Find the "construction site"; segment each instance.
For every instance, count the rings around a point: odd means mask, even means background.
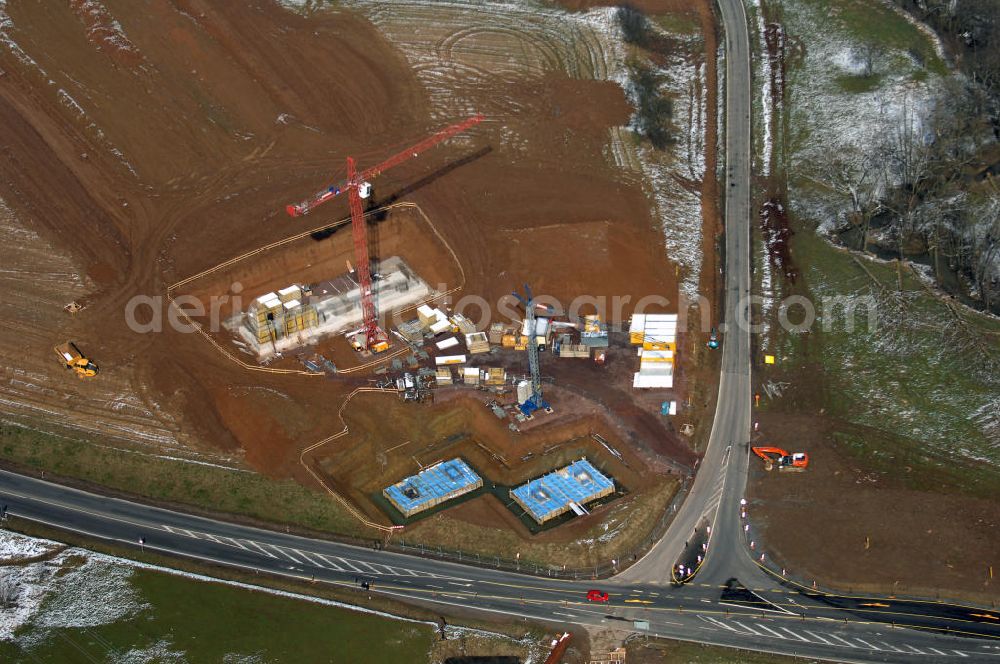
[[[408,538],[438,538],[443,530],[482,539],[481,548],[508,546],[484,524],[501,524],[519,540],[555,545],[629,521],[627,514],[655,516],[695,467],[711,372],[699,369],[705,340],[685,327],[676,299],[682,281],[714,285],[714,187],[691,175],[688,157],[641,152],[627,130],[634,107],[615,77],[625,69],[607,10],[502,10],[411,4],[388,18],[369,5],[305,16],[265,2],[254,12],[230,12],[196,1],[195,21],[175,8],[153,17],[125,7],[105,10],[128,36],[113,43],[57,39],[60,30],[78,32],[80,19],[71,7],[11,5],[11,33],[36,64],[7,57],[0,113],[18,139],[18,167],[4,168],[6,286],[24,297],[9,306],[19,329],[0,343],[7,379],[1,383],[3,419],[132,451],[214,463],[295,481],[325,496],[331,490],[372,524],[405,523]],[[567,502],[550,515],[518,503],[516,488],[564,470],[584,458],[612,491]],[[443,489],[422,509],[385,490],[460,459],[483,483],[457,495]],[[694,209],[684,222],[698,234],[698,252],[669,251],[662,210]],[[651,200],[644,185],[653,171],[640,157],[684,173],[675,204]],[[707,108],[705,135],[715,131],[715,88],[698,84],[677,94],[678,105]],[[162,298],[162,310],[140,309],[140,324],[160,316],[162,332],[137,332],[122,314],[136,297]],[[33,96],[30,114],[16,99],[65,67],[57,82],[82,111],[57,94]],[[678,40],[677,55],[714,72],[714,44],[691,50]],[[130,108],[144,108],[157,132],[137,131]],[[45,204],[40,178],[62,193],[59,210]],[[154,60],[153,82],[137,87],[133,77]],[[15,315],[30,302],[47,302],[31,320]],[[635,303],[651,295],[660,303],[636,315]],[[38,279],[38,267],[73,278]],[[70,339],[77,345],[53,356],[53,346]],[[653,521],[634,518],[635,537]],[[458,306],[465,295],[489,305]],[[483,21],[502,31],[479,33]],[[194,324],[182,332],[170,320]],[[346,509],[331,497],[330,511]]]

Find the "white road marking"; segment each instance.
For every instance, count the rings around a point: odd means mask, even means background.
[[[805,633],[806,633],[821,641],[826,644],[831,645],[837,645],[810,631],[804,629]]]
[[[761,629],[765,630],[773,635],[778,638],[785,640],[786,638],[778,632],[758,623],[754,625]]]
[[[731,631],[738,633],[738,630],[729,625],[722,622],[710,616],[699,616],[699,618],[707,622],[710,622],[718,626]]]
[[[324,567],[322,564],[318,563],[312,558],[309,556],[311,555],[315,556],[317,554],[308,554],[305,552],[296,548],[293,549],[296,553],[300,555],[310,564],[317,567]]]
[[[883,641],[882,640],[881,644],[894,651],[904,653],[907,651],[902,650],[895,646],[890,645]],[[918,651],[920,655],[924,653]]]
[[[373,572],[377,574],[383,573],[373,565],[364,561],[360,561],[355,561],[357,564],[364,565],[370,569]]]
[[[881,651],[881,649],[867,642],[860,638],[856,637],[854,637],[857,641],[863,644],[870,649],[877,651]]]
[[[932,647],[928,647],[929,650],[933,651],[939,655],[943,656],[947,656],[947,653],[941,651],[937,649]]]
[[[751,628],[746,626],[741,623],[737,621],[732,621],[737,625],[738,625],[749,632],[754,635],[760,636],[761,634],[758,633]]]
[[[834,634],[830,634],[829,636],[834,639],[836,639],[840,641],[849,647],[853,648],[857,648],[858,646]]]
[[[258,544],[251,540],[244,540],[247,544],[254,547],[261,553],[271,558],[277,558],[277,556],[270,552],[266,550]]]
[[[303,564],[303,562],[298,559],[294,556],[287,550],[281,547],[273,545],[268,545],[273,549],[277,551],[280,554],[286,557],[292,561],[299,564]]]
[[[573,614],[557,612],[553,611],[553,615],[557,615],[570,618],[576,618],[579,617]]]
[[[326,556],[322,554],[314,554],[320,558],[328,564],[330,568],[336,571],[343,571],[343,568],[333,562]]]
[[[953,652],[961,657],[967,658],[969,655],[960,651],[956,650],[952,650],[952,652]]]
[[[340,557],[337,557],[337,561],[338,560],[351,570],[357,572],[364,572],[364,570],[356,567],[346,560]]]
[[[781,627],[781,629],[798,639],[805,642],[809,642],[808,639],[807,639],[788,629],[784,627]]]
[[[925,653],[921,650],[911,645],[907,644],[902,644],[906,647],[910,649],[916,654],[924,655],[927,653]]]

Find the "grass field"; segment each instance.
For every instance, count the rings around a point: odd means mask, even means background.
[[[815,396],[814,408],[841,423],[834,435],[839,446],[876,470],[907,467],[906,483],[913,489],[940,489],[943,483],[985,497],[1000,481],[1000,401],[1000,321],[952,306],[931,293],[911,266],[857,256],[838,249],[817,234],[816,228],[830,228],[849,201],[828,182],[838,160],[852,162],[877,145],[877,137],[909,106],[917,113],[931,104],[941,78],[949,74],[945,63],[936,55],[933,41],[913,24],[887,7],[858,0],[776,0],[764,3],[781,23],[791,43],[803,46],[789,49],[787,98],[774,106],[787,140],[774,142],[779,163],[788,171],[775,173],[776,182],[787,178],[788,207],[793,223],[792,259],[802,275],[794,286],[775,279],[757,277],[767,296],[805,295],[816,305],[819,317],[812,333],[791,335],[779,329],[773,298],[764,349],[787,359],[784,369],[821,370],[823,390]],[[823,311],[822,299],[841,297],[872,298],[878,323],[869,329],[865,305],[860,305],[853,330],[841,311]],[[860,60],[870,44],[878,44],[872,75],[865,76]],[[758,265],[765,266],[766,258],[758,252]]]
[[[804,4],[820,9],[828,18],[831,26],[854,36],[863,44],[875,44],[886,49],[906,53],[935,73],[940,74],[947,73],[946,65],[938,56],[928,38],[918,28],[884,5],[866,0],[805,0]]]
[[[133,661],[176,661],[207,662],[242,661],[289,661],[416,662],[427,661],[430,647],[436,637],[432,626],[394,621],[386,618],[240,588],[194,580],[142,569],[131,572],[127,581],[140,608],[134,614],[111,623],[76,627],[30,626],[20,632],[16,643],[0,642],[0,660],[11,662]],[[54,610],[66,597],[49,596],[41,611]]]
[[[0,532],[0,543],[12,550],[53,551],[46,561],[0,567],[0,585],[15,610],[0,612],[0,662],[346,662],[442,662],[446,657],[512,655],[525,659],[539,648],[539,635],[521,630],[516,638],[476,629],[448,627],[446,640],[441,640],[437,625],[427,621],[400,620],[381,614],[351,610],[326,599],[310,599],[298,594],[207,580],[203,577],[169,573],[77,548],[62,551],[54,542]],[[16,590],[10,594],[12,580]]]
[[[866,308],[858,307],[853,330],[840,309],[818,320],[819,333],[811,335],[782,334],[770,349],[799,363],[822,365],[826,382],[822,406],[835,418],[864,427],[864,435],[847,427],[836,434],[839,442],[876,468],[908,466],[915,470],[906,476],[912,489],[940,488],[941,478],[971,493],[988,497],[996,488],[1000,463],[996,395],[1000,393],[1000,321],[949,306],[927,291],[911,268],[888,262],[857,258],[835,247],[805,228],[795,236],[794,253],[814,301],[841,296],[872,297],[878,324],[869,330]],[[872,431],[879,432],[878,440],[872,439]]]
[[[208,465],[181,462],[99,445],[89,441],[69,439],[17,426],[0,425],[0,458],[36,470],[79,479],[150,499],[188,505],[207,510],[237,514],[275,523],[286,523],[311,529],[348,534],[359,534],[357,522],[324,494],[306,488],[292,480],[272,480],[258,474]]]

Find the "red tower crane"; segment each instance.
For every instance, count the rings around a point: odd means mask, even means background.
[[[385,332],[379,328],[373,295],[370,263],[367,241],[367,229],[361,201],[371,196],[371,185],[369,180],[483,121],[484,115],[475,115],[461,122],[443,129],[411,147],[399,152],[377,165],[358,173],[353,157],[347,157],[347,179],[329,187],[310,198],[297,204],[289,204],[285,209],[291,217],[306,215],[316,207],[347,191],[352,222],[352,235],[355,247],[356,270],[360,289],[363,318],[362,332],[365,339],[364,349],[376,352],[384,348],[388,338]]]

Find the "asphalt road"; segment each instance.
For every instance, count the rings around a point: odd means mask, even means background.
[[[726,153],[727,157],[725,330],[718,404],[709,444],[693,487],[664,538],[641,560],[625,572],[608,581],[570,581],[505,572],[280,533],[105,497],[0,470],[0,500],[10,515],[138,549],[141,537],[146,550],[257,573],[287,576],[400,599],[439,608],[443,613],[455,608],[560,624],[616,626],[661,636],[784,654],[857,662],[900,662],[954,660],[1000,661],[1000,613],[986,609],[922,601],[832,595],[801,588],[768,574],[751,556],[744,539],[738,501],[744,494],[749,461],[750,409],[750,336],[732,322],[740,319],[742,298],[749,293],[750,153],[750,53],[746,19],[740,0],[718,0],[726,32]],[[682,586],[670,583],[670,570],[696,526],[713,524],[705,561],[693,581]],[[610,592],[608,604],[587,603],[585,593],[593,586]]]
[[[701,580],[679,587],[624,581],[563,580],[506,572],[308,538],[201,517],[86,492],[0,470],[0,501],[8,507],[8,518],[23,518],[138,550],[140,537],[145,550],[264,574],[279,575],[369,593],[420,603],[445,612],[461,609],[502,615],[505,620],[539,620],[552,624],[601,625],[643,631],[645,620],[651,635],[790,654],[849,661],[888,662],[935,661],[939,659],[1000,658],[1000,624],[986,610],[934,603],[831,596],[780,584],[760,576],[762,584],[743,588]],[[586,590],[596,587],[610,593],[607,605],[586,602]],[[359,587],[364,580],[371,584],[369,591]]]

